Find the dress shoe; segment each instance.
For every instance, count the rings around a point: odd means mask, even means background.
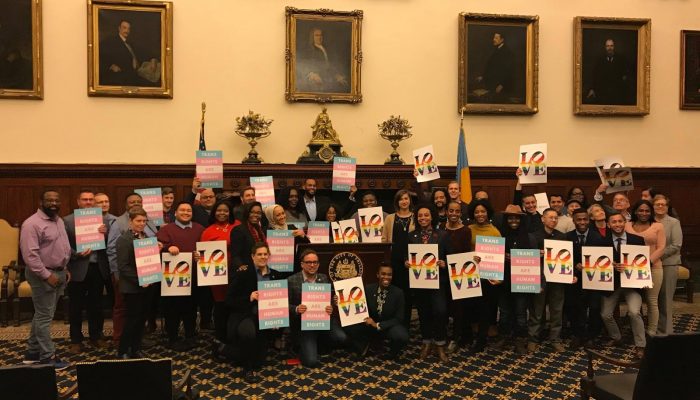
[[[639,347],[635,346],[635,357],[639,359],[643,358],[645,350],[645,348],[643,347]]]
[[[78,343],[72,343],[74,344],[70,344],[68,351],[70,354],[75,355],[81,354],[83,352],[83,348],[82,344]]]
[[[497,336],[499,337],[495,337],[491,345],[494,349],[502,349],[505,345],[506,341],[504,340],[506,339],[501,336]]]
[[[261,379],[258,375],[255,370],[249,369],[244,371],[244,376],[243,378],[246,383],[251,384],[260,383]]]
[[[144,338],[142,338],[141,343],[141,348],[145,350],[153,347],[156,346],[156,341],[150,339]]]
[[[427,358],[431,351],[431,343],[423,343],[419,356],[419,359],[423,360]]]
[[[516,354],[520,355],[524,355],[528,353],[528,349],[527,344],[525,340],[521,338],[517,338],[516,341],[515,346],[515,350]]]
[[[437,345],[436,348],[437,355],[441,362],[445,363],[449,361],[449,359],[445,351],[445,345]]]
[[[471,352],[474,353],[480,353],[484,352],[486,347],[486,343],[483,341],[479,340],[478,339],[470,349]]]
[[[100,339],[92,340],[90,340],[90,342],[91,346],[100,349],[105,349],[110,347],[109,343],[103,339],[101,337]]]
[[[566,351],[566,347],[560,342],[552,342],[551,345],[553,349],[557,352],[562,352]]]
[[[538,349],[538,344],[534,342],[530,341],[529,341],[527,345],[527,352],[529,353],[533,353],[537,351]]]

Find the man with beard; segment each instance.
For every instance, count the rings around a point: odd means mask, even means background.
[[[26,265],[26,278],[31,287],[34,310],[24,363],[31,364],[38,363],[52,365],[58,370],[67,368],[69,364],[60,360],[55,353],[55,346],[51,338],[50,327],[58,301],[70,279],[70,273],[66,269],[71,256],[71,248],[63,220],[58,215],[61,203],[59,193],[54,190],[46,190],[40,195],[39,209],[22,224],[20,236],[20,246],[21,254]]]
[[[304,193],[303,200],[305,213],[308,221],[321,221],[325,220],[326,211],[327,211],[330,205],[330,199],[320,196],[316,196],[317,183],[315,179],[311,178],[307,178],[304,183],[303,187]]]

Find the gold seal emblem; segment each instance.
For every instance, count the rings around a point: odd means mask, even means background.
[[[353,252],[340,252],[331,259],[329,263],[329,276],[332,281],[337,281],[352,278],[359,276],[361,277],[363,272],[363,264],[361,258]]]

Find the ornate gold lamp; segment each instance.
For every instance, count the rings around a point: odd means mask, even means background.
[[[401,119],[400,116],[396,117],[391,115],[389,119],[378,125],[379,131],[379,135],[385,140],[390,141],[393,151],[390,156],[385,162],[385,164],[400,165],[405,164],[397,150],[400,141],[408,139],[412,136],[411,129],[412,127],[406,119]]]
[[[272,120],[267,120],[259,114],[249,111],[249,114],[236,118],[236,134],[247,139],[251,148],[247,157],[242,160],[242,163],[251,164],[259,164],[263,162],[263,159],[258,157],[258,153],[255,149],[258,140],[266,137],[270,135],[269,125],[274,121]]]

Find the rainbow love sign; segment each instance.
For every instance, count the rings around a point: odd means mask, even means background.
[[[651,264],[648,246],[622,245],[620,253],[620,263],[624,265],[624,271],[620,274],[621,282],[621,287],[626,288],[652,288],[653,284],[651,276]]]
[[[258,281],[258,316],[260,329],[268,329],[285,327],[289,327],[288,280],[273,280],[269,281]]]
[[[614,278],[613,251],[612,247],[604,247],[582,246],[582,289],[595,290],[614,291]]]
[[[369,316],[364,286],[361,277],[357,277],[338,281],[333,283],[335,293],[338,300],[338,308],[342,327],[362,323]]]
[[[432,144],[413,151],[413,158],[416,177],[418,182],[425,182],[434,180],[440,178],[437,163],[435,159],[435,155]]]
[[[136,267],[138,278],[138,282],[140,286],[153,283],[160,282],[162,278],[160,252],[157,240],[154,236],[150,238],[139,239],[133,240]]]
[[[511,249],[511,292],[516,293],[540,293],[541,283],[540,254],[538,249]]]
[[[161,283],[161,296],[190,296],[192,283],[192,253],[180,253],[177,255],[172,255],[168,253],[162,253],[162,260],[163,277]]]
[[[205,242],[196,242],[196,249],[200,255],[199,261],[197,263],[197,286],[225,285],[228,284],[228,264],[227,245],[226,241],[209,241]]]
[[[545,143],[538,144],[522,145],[521,144],[518,161],[518,165],[522,173],[519,178],[520,184],[547,183],[547,144]]]
[[[410,288],[423,289],[439,289],[439,269],[437,264],[438,260],[438,244],[408,244],[409,282]]]
[[[564,240],[556,240],[544,239],[544,274],[547,282],[572,284],[574,276],[573,271],[573,242]]]
[[[361,242],[365,243],[381,243],[382,239],[382,231],[384,223],[382,207],[374,207],[370,208],[362,208],[358,209],[357,213],[360,225]]]
[[[357,221],[354,219],[349,219],[347,220],[343,220],[339,221],[339,224],[342,235],[342,239],[344,243],[359,243],[359,235],[357,227]]]
[[[476,252],[463,253],[447,255],[447,264],[452,300],[482,296],[482,290],[480,282],[480,277],[479,266],[474,260]]]

